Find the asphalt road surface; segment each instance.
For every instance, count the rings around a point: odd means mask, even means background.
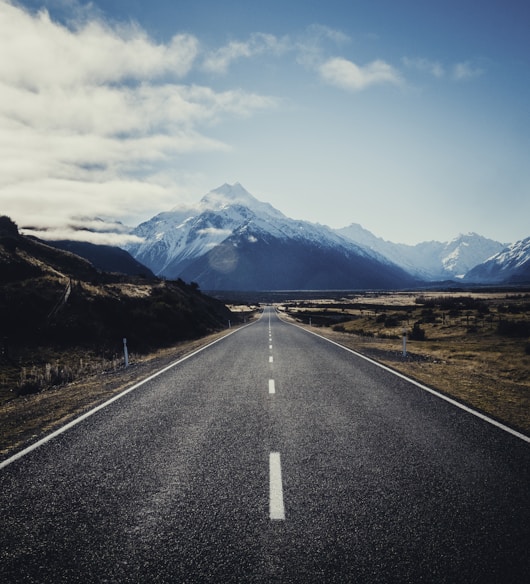
[[[295,582],[530,583],[530,443],[335,345],[278,319],[273,310],[267,307],[262,318],[172,367],[32,451],[0,468],[0,581],[7,583]]]

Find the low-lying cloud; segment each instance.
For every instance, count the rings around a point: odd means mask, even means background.
[[[381,60],[374,61],[364,66],[360,66],[349,60],[342,58],[333,58],[324,62],[319,68],[319,72],[321,76],[326,82],[344,89],[355,91],[360,91],[374,85],[385,84],[392,84],[399,85],[402,81],[399,72],[391,65]]]

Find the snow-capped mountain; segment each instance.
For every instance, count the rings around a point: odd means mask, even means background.
[[[160,276],[198,282],[203,289],[321,289],[400,288],[413,286],[419,282],[461,279],[466,282],[498,282],[527,280],[527,239],[505,249],[506,245],[473,233],[461,235],[448,242],[429,241],[415,245],[395,244],[378,237],[357,224],[337,230],[318,224],[290,219],[269,204],[259,201],[237,183],[233,185],[226,184],[206,194],[196,206],[185,208],[180,207],[157,215],[132,231],[139,241],[125,247],[136,259]]]
[[[204,196],[196,208],[176,209],[158,215],[134,229],[133,234],[143,239],[143,243],[130,245],[126,248],[137,260],[146,265],[157,275],[195,281],[204,289],[281,289],[382,288],[410,286],[414,284],[414,278],[375,251],[350,241],[326,226],[290,219],[268,204],[257,200],[237,182],[233,185],[225,184]]]
[[[448,242],[429,241],[414,245],[396,244],[375,236],[369,231],[356,223],[336,231],[352,241],[376,251],[418,278],[430,281],[461,278],[471,269],[505,248],[505,244],[483,237],[475,233],[462,234]]]
[[[476,266],[466,274],[464,281],[476,283],[526,283],[530,282],[530,236],[509,246],[482,263]]]

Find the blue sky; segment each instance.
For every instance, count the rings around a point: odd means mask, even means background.
[[[0,1],[0,174],[0,213],[10,214],[19,224],[48,229],[48,237],[69,236],[71,228],[96,215],[134,225],[160,211],[197,202],[204,193],[226,182],[239,182],[259,199],[269,202],[289,216],[338,227],[359,223],[380,237],[405,244],[435,239],[445,241],[470,230],[507,243],[530,236],[530,4],[521,1],[431,0],[300,1],[106,0],[83,3],[76,0]],[[91,236],[119,243],[123,234]]]

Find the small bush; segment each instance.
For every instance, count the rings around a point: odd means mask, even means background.
[[[399,318],[395,316],[391,316],[387,317],[384,323],[385,328],[390,328],[397,327],[399,326],[401,322]]]
[[[504,336],[518,338],[524,338],[530,336],[530,321],[526,320],[512,321],[506,320],[502,320],[498,323],[497,330],[497,334]]]
[[[422,341],[426,340],[426,337],[425,332],[421,327],[418,321],[417,323],[414,323],[413,328],[409,335],[409,339],[411,340]]]

